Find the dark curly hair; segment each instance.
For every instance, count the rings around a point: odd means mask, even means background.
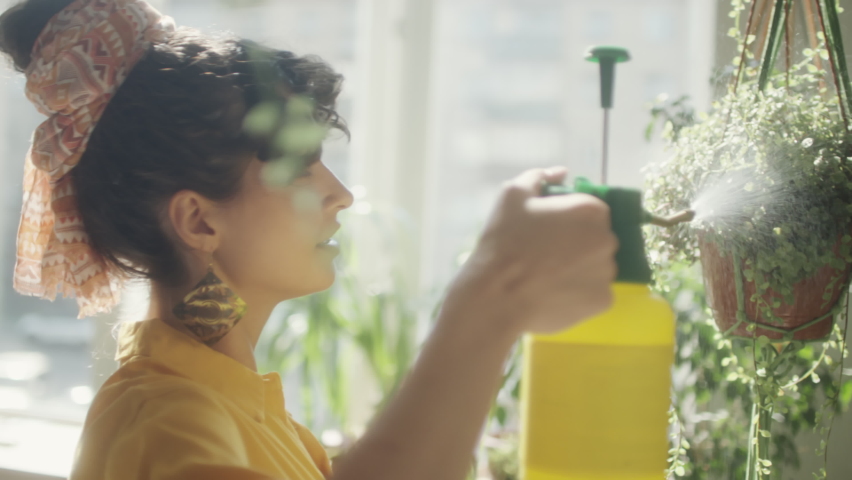
[[[170,197],[186,188],[214,200],[226,200],[236,194],[248,163],[255,156],[264,162],[275,156],[268,139],[249,135],[241,128],[246,113],[272,91],[282,106],[295,94],[313,99],[315,119],[348,135],[348,129],[334,108],[343,78],[319,57],[270,49],[240,38],[203,35],[195,29],[181,27],[164,43],[153,46],[131,72],[104,111],[77,166],[69,173],[77,192],[78,207],[93,248],[98,254],[131,275],[139,275],[171,286],[187,281],[187,272],[176,245],[163,228],[163,213]],[[73,0],[27,0],[12,7],[0,17],[0,48],[21,72],[30,64],[33,44],[47,22]]]

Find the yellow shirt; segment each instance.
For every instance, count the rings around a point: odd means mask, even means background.
[[[320,480],[331,475],[330,463],[322,446],[306,428],[293,420],[285,409],[280,378],[277,373],[259,374],[159,320],[122,324],[117,355],[120,367],[99,390],[88,412],[70,480]]]

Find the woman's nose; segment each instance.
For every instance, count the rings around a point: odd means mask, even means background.
[[[327,207],[333,208],[339,211],[351,207],[354,202],[354,196],[350,190],[332,173],[329,169],[328,172],[331,178],[331,190],[326,199],[326,203]]]
[[[338,182],[342,191],[341,193],[340,208],[342,210],[346,209],[352,206],[354,202],[354,196],[350,190],[341,182]]]

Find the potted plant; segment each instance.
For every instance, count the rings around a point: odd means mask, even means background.
[[[670,135],[673,156],[650,181],[648,203],[659,208],[690,208],[696,211],[696,222],[662,234],[673,251],[702,262],[709,298],[721,330],[742,337],[765,336],[773,340],[815,340],[825,338],[831,332],[832,318],[849,277],[852,218],[852,139],[847,129],[838,95],[819,94],[827,73],[813,69],[813,61],[823,55],[824,49],[808,50],[809,57],[786,72],[768,77],[765,86],[758,83],[758,68],[747,67],[738,90],[730,92],[694,125],[681,129],[676,140]]]
[[[784,397],[797,394],[796,389],[821,367],[842,362],[845,352],[845,316],[852,247],[852,138],[849,132],[850,86],[840,34],[837,5],[831,0],[818,0],[813,15],[807,15],[812,3],[789,0],[754,2],[734,1],[732,15],[739,26],[740,13],[748,11],[744,34],[736,26],[729,34],[737,38],[741,51],[734,60],[729,91],[691,125],[692,115],[669,115],[664,135],[669,141],[673,157],[659,165],[649,183],[647,205],[660,210],[694,209],[696,221],[672,230],[650,232],[658,266],[669,266],[680,260],[701,262],[707,301],[719,330],[718,349],[730,349],[724,365],[737,367],[728,377],[750,387],[751,422],[745,468],[747,479],[767,478],[772,470],[770,422],[790,413]],[[813,43],[799,55],[793,34],[793,15],[802,8],[813,32]],[[808,349],[807,341],[822,341],[815,364],[801,371],[796,360]],[[672,454],[675,462],[686,447],[677,444]],[[776,59],[783,56],[783,69],[776,69]],[[838,386],[828,400],[838,402]],[[685,119],[687,124],[676,124],[670,119]],[[843,329],[834,319],[843,318]]]

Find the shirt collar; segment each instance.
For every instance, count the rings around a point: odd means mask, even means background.
[[[115,358],[122,366],[135,357],[145,357],[171,370],[179,375],[202,384],[228,398],[258,421],[263,421],[265,414],[265,398],[269,396],[266,390],[281,391],[280,377],[274,372],[261,375],[230,357],[215,350],[158,319],[139,321],[121,324],[118,339],[118,346]],[[277,395],[283,404],[283,399]]]

